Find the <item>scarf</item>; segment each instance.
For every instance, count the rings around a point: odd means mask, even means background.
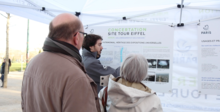
[[[46,39],[43,46],[43,51],[53,52],[57,53],[61,53],[67,55],[68,55],[75,58],[79,61],[82,62],[82,58],[80,54],[79,55],[79,50],[74,46],[68,43],[62,41],[54,40],[50,38],[46,38]]]
[[[130,87],[140,90],[150,93],[151,93],[151,89],[146,86],[140,82],[141,83],[137,83],[133,82],[133,83],[126,80],[122,78],[119,77],[117,78],[112,79],[116,82],[120,83],[128,87]]]

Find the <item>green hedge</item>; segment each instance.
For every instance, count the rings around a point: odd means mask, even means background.
[[[12,63],[11,68],[10,66],[10,71],[21,71],[21,63]],[[22,63],[23,67],[23,71],[24,71],[26,67],[26,63]]]

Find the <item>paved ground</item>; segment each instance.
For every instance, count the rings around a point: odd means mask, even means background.
[[[10,73],[8,77],[8,88],[1,88],[0,86],[0,112],[22,112],[21,107],[21,88],[23,76],[23,73],[21,72],[10,72]],[[2,84],[0,80],[0,85]]]

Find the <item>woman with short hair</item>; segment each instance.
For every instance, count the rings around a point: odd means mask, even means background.
[[[140,82],[143,80],[147,77],[148,67],[148,63],[146,59],[142,55],[132,54],[127,57],[122,64],[121,68],[120,69],[120,77],[116,78],[112,76],[109,77],[108,86],[100,91],[99,95],[101,110],[103,112],[160,112],[164,111],[162,109],[160,100],[153,90],[152,90]]]

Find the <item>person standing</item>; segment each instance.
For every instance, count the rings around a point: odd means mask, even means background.
[[[23,112],[100,112],[100,106],[98,100],[96,89],[97,88],[95,82],[87,75],[85,70],[82,64],[82,60],[79,51],[81,49],[85,34],[83,28],[81,21],[75,16],[71,14],[65,13],[59,15],[53,19],[49,26],[49,34],[44,43],[43,52],[34,57],[29,63],[24,73],[24,76],[22,84],[22,91],[21,95],[22,99],[22,104],[21,102]]]
[[[100,76],[104,76],[112,74],[113,75],[116,77],[118,77],[120,73],[120,67],[119,67],[116,69],[113,68],[109,66],[105,66],[101,64],[101,62],[97,59],[101,57],[101,52],[103,48],[102,45],[102,40],[103,40],[101,36],[93,34],[88,34],[85,38],[83,44],[82,49],[83,47],[82,54],[82,60],[86,70],[87,71],[89,76],[96,82],[98,89],[97,87],[97,92],[98,92],[104,87],[100,86]]]
[[[130,54],[123,62],[120,69],[120,77],[115,78],[112,76],[109,77],[108,86],[107,86],[101,90],[100,91],[98,97],[99,95],[100,102],[101,112],[163,112],[160,99],[159,98],[153,90],[145,85],[140,81],[142,81],[147,77],[148,69],[148,62],[143,55],[137,54]]]
[[[1,66],[1,76],[2,86],[1,87],[5,86],[4,85],[4,81],[5,67],[5,58]],[[8,63],[8,72],[9,74],[9,69],[11,65],[11,60],[9,58]]]

